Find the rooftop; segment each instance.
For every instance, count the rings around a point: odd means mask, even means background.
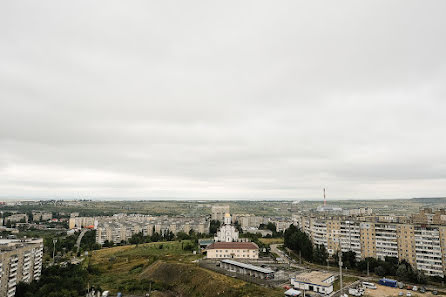
[[[35,239],[2,239],[4,238],[0,239],[0,253],[4,251],[10,251],[31,244],[43,244],[43,239],[39,238]]]
[[[295,277],[295,281],[300,282],[302,282],[326,286],[332,285],[332,283],[326,282],[329,278],[333,276],[333,274],[328,272],[316,271],[312,271],[310,272],[306,272],[299,274]]]
[[[255,243],[251,242],[214,242],[213,244],[209,245],[207,249],[252,249],[256,250],[259,248]]]
[[[244,263],[230,260],[223,260],[220,262],[233,265],[251,270],[256,271],[263,273],[269,274],[270,273],[274,273],[274,271],[270,269],[260,267],[249,264]]]

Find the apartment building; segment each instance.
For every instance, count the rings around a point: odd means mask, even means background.
[[[375,235],[376,257],[383,260],[387,257],[398,257],[398,244],[397,239],[396,224],[384,223],[374,223]]]
[[[314,219],[316,220],[311,220],[310,225],[311,234],[311,238],[314,244],[319,245],[323,245],[327,246],[327,224],[325,220],[324,220]]]
[[[434,210],[430,208],[424,208],[419,211],[419,213],[415,214],[412,215],[412,222],[418,224],[427,224],[442,225],[446,225],[446,209],[440,209]]]
[[[210,222],[207,217],[176,217],[160,216],[134,215],[119,214],[109,217],[100,217],[94,218],[94,227],[96,230],[96,242],[103,245],[105,241],[118,243],[129,239],[135,234],[142,232],[144,236],[150,236],[155,232],[162,235],[171,232],[175,234],[181,232],[188,233],[192,230],[198,233],[208,234]],[[81,218],[70,218],[73,219],[83,219]]]
[[[339,230],[339,235],[340,249],[342,252],[353,251],[356,253],[356,256],[359,260],[361,257],[361,240],[360,223],[356,221],[348,220],[340,221],[339,224],[340,229]],[[339,251],[339,246],[338,249]]]
[[[258,228],[260,225],[265,223],[266,222],[265,218],[261,216],[257,216],[250,214],[234,214],[233,217],[233,222],[237,221],[240,225],[242,229]]]
[[[341,221],[339,220],[327,220],[326,224],[327,226],[327,247],[326,245],[329,254],[332,255],[337,251],[338,251],[340,246],[341,226]]]
[[[14,223],[23,222],[28,223],[28,215],[26,214],[13,214],[5,218],[4,217],[4,222],[6,225],[6,222]]]
[[[293,223],[291,219],[288,217],[264,217],[264,220],[266,223],[270,222],[276,225],[276,231],[279,232],[284,231]]]
[[[33,220],[34,222],[43,221],[48,221],[52,219],[52,217],[53,217],[51,212],[43,212],[33,211],[32,214]]]
[[[257,228],[262,224],[267,224],[270,222],[276,224],[276,232],[284,231],[294,222],[288,217],[278,217],[258,216],[250,214],[233,214],[233,222],[238,222],[242,229],[245,230]]]
[[[229,205],[213,205],[211,208],[211,219],[213,220],[217,220],[221,222],[223,222],[225,214],[228,213],[230,213],[230,209]]]
[[[358,260],[369,257],[378,258],[383,260],[387,257],[394,257],[408,262],[415,268],[423,271],[429,276],[446,276],[446,226],[423,224],[395,223],[393,219],[384,221],[362,221],[349,217],[326,217],[294,216],[294,221],[301,229],[307,233],[314,244],[324,244],[331,256],[339,250],[355,252]]]
[[[424,271],[428,275],[444,275],[443,262],[443,257],[441,245],[440,235],[440,231],[439,227],[433,226],[421,226],[423,225],[414,227],[415,248],[416,262],[416,268]]]
[[[397,224],[397,230],[398,258],[401,260],[405,260],[409,263],[414,267],[416,267],[415,243],[414,226],[409,224]]]
[[[95,226],[96,224],[96,218],[94,217],[70,217],[69,222],[69,229],[79,229],[84,228],[90,226]]]
[[[360,224],[360,228],[361,250],[361,258],[365,258],[370,257],[376,258],[377,257],[376,250],[376,241],[374,224],[369,222],[363,222],[361,223]]]
[[[24,240],[14,239],[0,239],[0,296],[11,297],[15,296],[17,282],[25,282],[30,283],[33,279],[37,280],[41,277],[43,250],[43,239],[28,239]]]
[[[342,213],[343,213],[344,216],[359,216],[372,215],[373,211],[372,208],[364,207],[360,208],[352,209],[344,209]]]

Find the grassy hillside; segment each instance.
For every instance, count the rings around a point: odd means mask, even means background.
[[[255,296],[282,296],[282,290],[276,290],[265,288],[204,269],[192,262],[200,257],[182,249],[182,244],[186,245],[187,241],[173,242],[151,243],[135,246],[126,246],[111,248],[93,252],[92,256],[89,261],[89,267],[91,283],[104,289],[110,290],[114,293],[119,291],[124,293],[141,294],[147,292],[151,282],[152,289],[156,290],[153,296],[164,297],[176,296],[191,297],[220,296],[224,297]]]

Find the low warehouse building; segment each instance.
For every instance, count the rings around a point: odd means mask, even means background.
[[[325,272],[315,271],[306,273],[302,273],[291,279],[291,283],[294,287],[294,288],[303,290],[308,291],[313,291],[319,293],[325,294],[327,295],[333,292],[333,285],[335,278],[333,274]]]
[[[230,271],[236,272],[241,274],[256,277],[263,279],[273,279],[274,277],[274,271],[270,269],[259,267],[249,264],[239,262],[230,260],[222,260],[220,264],[221,267],[226,269]]]

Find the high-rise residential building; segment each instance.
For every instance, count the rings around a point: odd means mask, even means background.
[[[427,275],[444,275],[443,264],[443,257],[441,245],[440,235],[440,231],[439,227],[433,226],[423,226],[422,225],[414,227],[415,248],[416,262],[416,266],[419,270],[423,270]]]
[[[213,205],[211,209],[211,219],[220,221],[221,223],[224,221],[224,217],[226,213],[230,213],[230,209],[229,205]]]
[[[446,226],[433,224],[409,223],[399,223],[384,217],[384,222],[378,218],[373,221],[363,221],[350,217],[323,217],[301,216],[295,215],[293,219],[295,224],[308,234],[313,243],[325,245],[330,255],[334,255],[339,249],[343,252],[354,251],[358,260],[371,257],[383,260],[387,257],[395,257],[401,261],[405,260],[415,268],[430,276],[446,276]]]
[[[413,223],[424,224],[446,225],[446,209],[440,209],[434,210],[430,208],[423,208],[417,213],[412,215],[412,219]]]
[[[197,217],[186,217],[180,216],[176,217],[160,216],[138,215],[131,215],[120,214],[112,216],[91,218],[94,223],[93,227],[96,231],[96,243],[103,244],[107,241],[117,243],[128,240],[134,235],[142,232],[144,236],[150,236],[155,232],[161,235],[167,234],[171,232],[176,235],[180,232],[188,233],[192,231],[192,230],[197,233],[208,234],[210,223],[207,216]],[[89,222],[86,218],[78,217],[70,219],[75,219],[80,222]]]
[[[15,296],[16,288],[17,283],[22,282],[30,283],[33,280],[37,280],[41,277],[43,250],[43,239],[0,239],[0,296],[11,297]]]
[[[352,220],[346,220],[340,222],[340,246],[342,252],[351,251],[355,251],[357,258],[361,258],[361,242],[360,223]]]

